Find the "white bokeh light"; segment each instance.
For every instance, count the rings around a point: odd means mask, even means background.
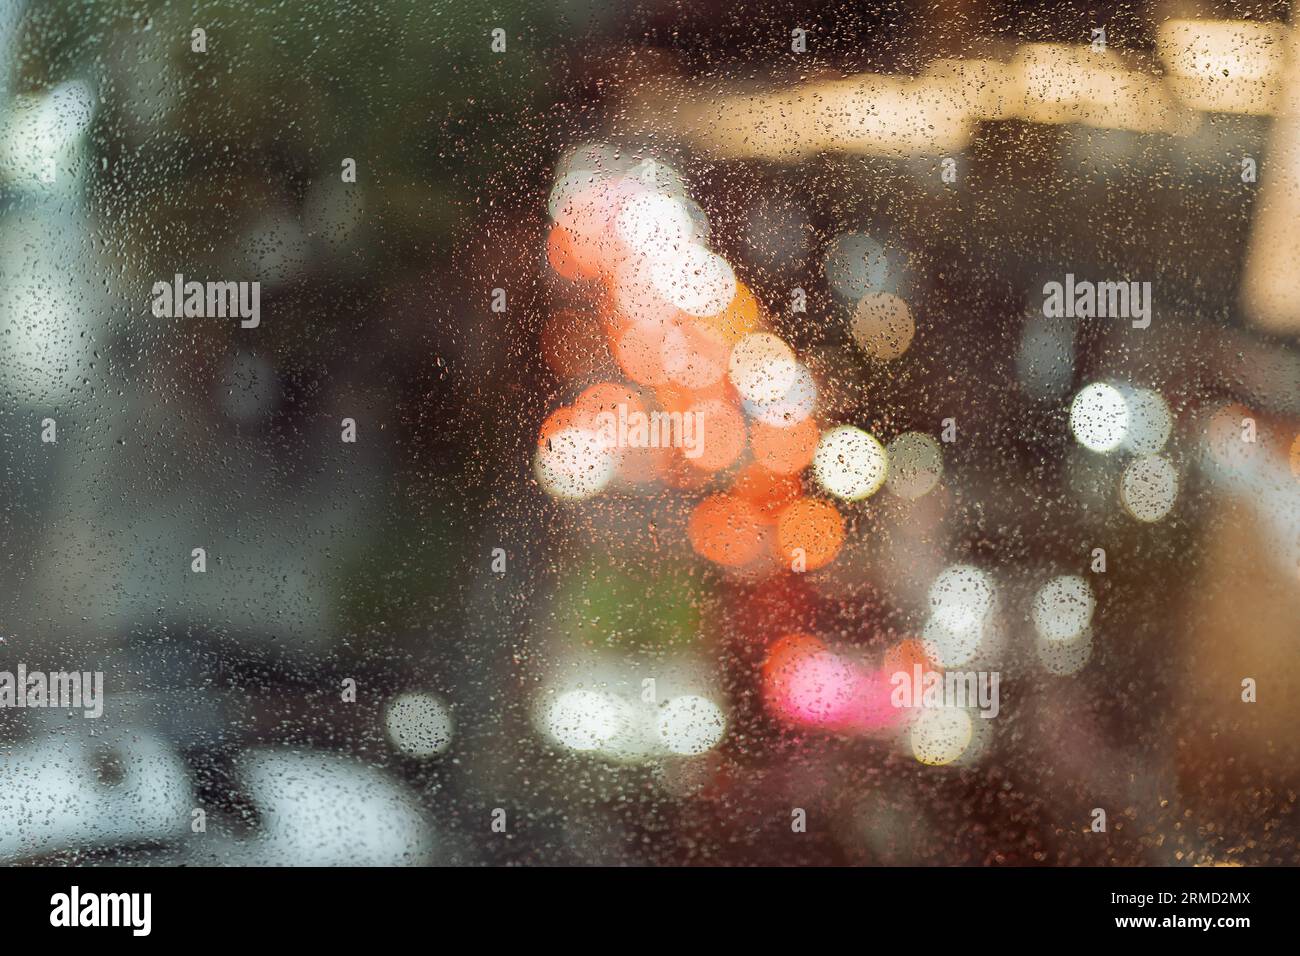
[[[601,749],[625,732],[633,719],[631,706],[623,699],[610,693],[583,689],[574,689],[560,694],[545,710],[543,721],[545,731],[563,746],[576,751],[589,751]]]
[[[726,728],[725,716],[717,704],[707,698],[696,695],[682,695],[671,700],[662,709],[656,722],[658,738],[664,747],[673,753],[683,755],[698,755],[715,747],[723,738]]]
[[[689,213],[682,201],[653,193],[641,193],[626,200],[615,220],[615,227],[620,240],[634,253],[656,260],[673,254],[687,243],[692,236],[693,226]]]
[[[1158,452],[1166,445],[1172,429],[1172,419],[1167,405],[1160,394],[1148,388],[1123,388],[1123,392],[1128,408],[1128,427],[1122,443],[1123,450],[1145,455]]]
[[[61,180],[74,181],[76,177],[69,174],[68,165],[75,157],[80,140],[90,128],[95,108],[95,97],[89,85],[79,79],[60,83],[51,90],[15,97],[9,110],[0,114],[0,178],[24,182],[34,181],[50,185]]]
[[[970,565],[958,565],[946,569],[937,576],[929,591],[930,616],[922,632],[922,642],[928,657],[944,667],[960,666],[973,660],[981,650],[996,603],[996,591],[991,577],[987,572]]]
[[[910,735],[913,754],[919,762],[932,766],[940,766],[952,763],[962,757],[971,742],[974,731],[970,714],[964,709],[956,707],[923,708],[912,723]]]
[[[1134,459],[1125,469],[1120,480],[1120,494],[1123,505],[1134,518],[1147,523],[1159,521],[1171,511],[1178,495],[1178,482],[1177,471],[1169,459],[1161,455],[1150,455]]]
[[[594,430],[569,428],[556,432],[538,452],[535,463],[535,475],[546,493],[556,498],[578,500],[594,496],[606,487],[614,475],[617,463],[614,453],[602,443],[600,436]]]
[[[820,439],[813,458],[813,474],[818,484],[830,494],[843,500],[856,501],[874,494],[885,481],[888,471],[888,458],[885,449],[874,436],[854,426],[842,425],[825,432]]]
[[[1062,575],[1052,579],[1042,586],[1035,595],[1032,607],[1032,620],[1039,637],[1046,641],[1067,641],[1077,637],[1090,625],[1095,606],[1095,599],[1090,586],[1084,578],[1074,575]]]
[[[398,694],[389,704],[385,713],[385,726],[390,742],[402,752],[414,757],[427,758],[443,752],[449,747],[453,734],[453,723],[450,711],[441,700],[432,694],[420,692]]]
[[[725,259],[697,244],[686,244],[652,263],[650,276],[657,292],[673,305],[692,316],[705,317],[719,314],[731,303],[736,293],[736,279],[731,266]]]
[[[789,392],[798,379],[800,366],[792,349],[779,337],[770,333],[761,332],[746,335],[733,347],[729,360],[729,376],[738,393],[747,401],[758,403],[772,403],[781,401]]]
[[[789,427],[806,419],[813,413],[817,398],[817,388],[811,372],[804,365],[797,365],[794,382],[781,398],[772,402],[759,402],[744,400],[744,407],[747,414],[765,424],[779,428]]]
[[[1106,383],[1098,382],[1087,385],[1076,394],[1070,410],[1070,427],[1077,441],[1090,450],[1098,452],[1108,452],[1118,449],[1127,435],[1129,423],[1129,407],[1122,392],[1116,387]]]

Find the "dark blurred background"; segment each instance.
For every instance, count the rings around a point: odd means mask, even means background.
[[[48,712],[0,712],[0,858],[10,862],[505,864],[1296,864],[1300,710],[1300,310],[1252,308],[1255,285],[1286,302],[1300,274],[1251,259],[1300,239],[1262,214],[1298,201],[1292,102],[1300,75],[1271,37],[1289,38],[1289,4],[669,3],[30,3],[0,0],[0,475],[0,662],[104,672],[109,701],[99,722]],[[818,423],[853,422],[885,438],[959,418],[940,489],[916,503],[881,495],[846,511],[846,545],[835,565],[814,574],[728,574],[692,553],[683,530],[698,487],[653,486],[570,504],[552,499],[534,477],[538,430],[553,409],[620,371],[601,345],[552,323],[586,300],[547,266],[548,196],[577,145],[606,142],[613,168],[651,156],[676,170],[723,254],[818,381]],[[997,580],[1004,710],[976,753],[933,767],[898,742],[785,725],[764,706],[762,664],[776,637],[799,631],[868,656],[922,630],[930,582],[948,565],[982,566]],[[746,95],[828,89],[859,76],[951,77],[951,61],[1013,64],[1026,48],[1084,48],[1102,24],[1118,84],[1044,60],[1068,94],[1032,109],[990,105],[1016,70],[941,88],[976,101],[954,139],[926,147],[926,121],[901,113],[878,139],[844,148],[854,115],[773,116],[750,137],[727,133]],[[709,697],[726,715],[726,737],[702,754],[596,754],[548,735],[538,714],[559,682],[639,686],[643,675]],[[1168,411],[1178,504],[1164,521],[1136,522],[1114,492],[1125,462],[1081,448],[1068,425],[1072,395],[1103,378],[1155,390]],[[900,360],[865,362],[826,263],[840,236],[869,233],[904,272],[917,335]],[[1107,550],[1086,657],[1054,672],[1037,657],[1029,606],[1053,574],[1085,574],[1096,546]],[[1066,274],[1151,280],[1156,318],[1143,335],[1108,320],[1044,327],[1041,286]],[[150,286],[174,275],[262,282],[261,324],[151,316]],[[1234,22],[1261,43],[1209,33],[1229,72],[1178,74],[1160,37],[1171,22]],[[1259,447],[1215,451],[1215,421],[1258,420]],[[1169,100],[1138,118],[1123,92],[1145,84]],[[1240,702],[1241,678],[1259,680],[1259,703]],[[190,573],[191,548],[207,549],[207,574]],[[791,833],[791,808],[807,809],[807,833]],[[341,419],[356,419],[357,443],[340,442]],[[1108,832],[1090,832],[1095,807],[1107,808]],[[1258,182],[1242,182],[1242,157],[1258,161]],[[789,310],[792,288],[806,290],[807,312]],[[807,52],[791,51],[793,28],[807,29]],[[942,158],[956,158],[957,183],[941,179]],[[206,833],[192,832],[191,809],[206,809]],[[490,830],[493,809],[507,810],[507,832]]]

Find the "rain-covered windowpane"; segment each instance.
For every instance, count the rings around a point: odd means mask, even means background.
[[[1171,865],[1300,863],[1295,812],[1300,770],[1300,17],[1284,2],[764,3],[560,0],[256,3],[9,0],[0,14],[0,862],[305,865]]]

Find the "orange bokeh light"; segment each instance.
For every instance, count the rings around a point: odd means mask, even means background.
[[[574,281],[595,277],[595,270],[590,267],[590,263],[579,259],[575,252],[574,236],[561,224],[553,224],[547,238],[547,260],[553,270],[564,279]]]
[[[615,356],[620,366],[631,379],[639,384],[652,386],[665,385],[669,381],[662,359],[665,337],[664,329],[642,324],[634,324],[621,334],[615,349]]]
[[[751,429],[751,441],[755,459],[767,469],[780,474],[794,474],[811,464],[818,442],[819,429],[815,419],[807,418],[791,426],[782,428],[759,422],[754,423]]]
[[[625,406],[629,415],[635,412],[644,413],[645,407],[639,396],[631,389],[618,383],[604,382],[587,388],[575,401],[573,408],[582,427],[597,428],[597,416],[603,412],[618,415],[620,405]]]
[[[758,517],[764,524],[775,524],[780,512],[800,497],[802,490],[802,484],[799,478],[793,475],[783,475],[775,473],[756,463],[752,463],[742,470],[735,483],[734,492],[753,506]]]
[[[663,359],[665,367],[671,381],[691,389],[703,389],[718,383],[726,372],[730,348],[716,331],[695,320],[685,320],[674,325],[666,333]]]
[[[815,570],[828,564],[838,555],[844,540],[843,520],[834,506],[822,500],[803,498],[788,506],[778,517],[777,530],[777,546],[781,556],[792,567],[802,554],[802,566],[807,570]]]
[[[695,551],[704,558],[724,566],[739,567],[751,562],[759,555],[761,546],[758,518],[749,504],[734,495],[720,494],[708,498],[698,504],[692,513],[688,525],[688,536]]]
[[[746,428],[743,415],[732,404],[716,399],[708,399],[694,403],[684,414],[695,416],[697,436],[702,435],[698,457],[687,457],[690,464],[699,469],[710,472],[721,470],[736,461],[745,447],[746,439]]]

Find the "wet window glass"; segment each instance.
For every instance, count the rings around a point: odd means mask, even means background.
[[[1296,865],[1300,737],[1300,28],[1288,3],[714,2],[144,3],[11,0],[0,11],[0,862],[13,864],[300,865]]]

